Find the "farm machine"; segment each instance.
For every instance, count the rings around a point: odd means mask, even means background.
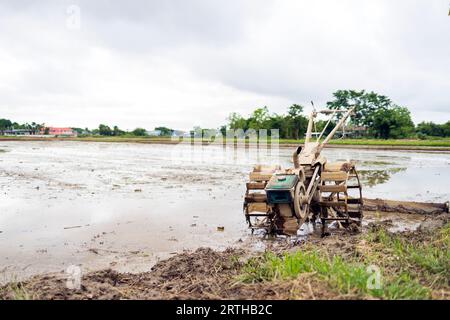
[[[303,223],[310,222],[315,226],[319,218],[322,228],[321,232],[322,236],[328,235],[328,224],[336,220],[337,227],[354,230],[359,230],[363,216],[362,209],[362,187],[354,163],[350,162],[328,162],[321,152],[324,147],[336,133],[339,129],[344,128],[345,122],[353,112],[355,107],[344,110],[329,110],[313,111],[310,116],[303,146],[299,146],[293,154],[293,168],[283,169],[279,166],[256,165],[249,176],[249,180],[246,184],[246,191],[244,205],[244,213],[248,224],[252,231],[256,229],[264,229],[267,233],[272,235],[281,234],[291,236],[296,235]],[[314,132],[317,138],[313,139],[313,128],[319,113],[329,117],[325,126],[321,132]],[[339,113],[340,116],[335,126],[321,142],[328,126]]]

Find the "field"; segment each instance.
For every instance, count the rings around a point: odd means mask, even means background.
[[[2,208],[0,222],[0,299],[78,298],[82,299],[133,298],[151,299],[158,298],[206,299],[211,298],[298,299],[304,298],[345,299],[351,298],[376,299],[448,299],[449,239],[448,214],[444,214],[445,207],[406,207],[406,201],[443,203],[448,201],[448,171],[450,164],[450,154],[446,152],[422,152],[387,150],[328,148],[322,152],[331,161],[354,160],[362,179],[365,208],[362,234],[353,234],[334,227],[331,236],[324,239],[315,231],[305,224],[305,235],[289,240],[285,238],[266,239],[260,234],[250,235],[242,211],[245,182],[254,163],[278,163],[285,167],[291,166],[291,148],[282,148],[278,154],[254,152],[241,148],[223,148],[217,145],[192,147],[188,145],[125,143],[109,143],[59,140],[45,141],[4,141],[0,143],[0,201]],[[79,265],[83,274],[81,291],[66,288],[67,269]],[[373,289],[367,287],[370,275],[368,268],[380,270],[382,287]],[[368,199],[394,199],[399,201],[378,203]]]

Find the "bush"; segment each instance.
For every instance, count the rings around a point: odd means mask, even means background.
[[[145,129],[141,128],[137,128],[132,131],[132,133],[133,135],[138,136],[147,136],[147,131]]]
[[[429,137],[427,135],[421,132],[420,131],[417,135],[417,138],[421,140],[425,140]]]

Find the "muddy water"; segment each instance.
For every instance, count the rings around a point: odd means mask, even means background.
[[[62,270],[71,265],[81,265],[84,271],[105,267],[134,272],[148,270],[155,261],[181,251],[207,246],[219,249],[238,244],[240,239],[249,238],[242,214],[242,197],[248,172],[254,163],[280,163],[284,166],[291,166],[289,148],[271,152],[241,149],[228,149],[216,146],[154,145],[115,143],[55,142],[0,142],[0,247],[0,282],[16,277],[21,278],[35,273]],[[444,202],[450,197],[447,188],[449,178],[450,154],[401,152],[368,150],[325,149],[324,153],[331,160],[356,160],[365,185],[364,196],[393,199]],[[411,226],[418,223],[412,218]]]

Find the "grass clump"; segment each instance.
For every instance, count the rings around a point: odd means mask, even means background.
[[[278,256],[272,253],[267,253],[260,257],[249,260],[243,268],[243,272],[240,279],[244,282],[257,282],[294,279],[301,274],[311,273],[319,279],[326,282],[331,289],[336,291],[341,294],[359,297],[372,297],[390,299],[425,299],[430,298],[430,291],[426,288],[422,286],[408,274],[404,273],[387,278],[380,277],[386,283],[380,283],[380,286],[371,286],[373,273],[366,267],[370,266],[352,259],[349,261],[338,255],[331,257],[319,251],[305,250]]]
[[[33,295],[30,294],[24,287],[21,282],[12,282],[7,285],[3,287],[0,287],[0,297],[4,297],[8,297],[8,299],[17,300],[29,300],[33,299]]]
[[[418,273],[422,276],[424,281],[431,286],[435,283],[446,283],[450,277],[450,223],[448,223],[436,232],[430,232],[420,239],[392,234],[384,229],[373,230],[368,234],[367,239],[374,245],[379,257],[383,255],[392,256],[396,259],[384,259],[390,267],[398,266],[402,270],[406,270],[412,273]],[[389,262],[394,260],[395,263]]]

